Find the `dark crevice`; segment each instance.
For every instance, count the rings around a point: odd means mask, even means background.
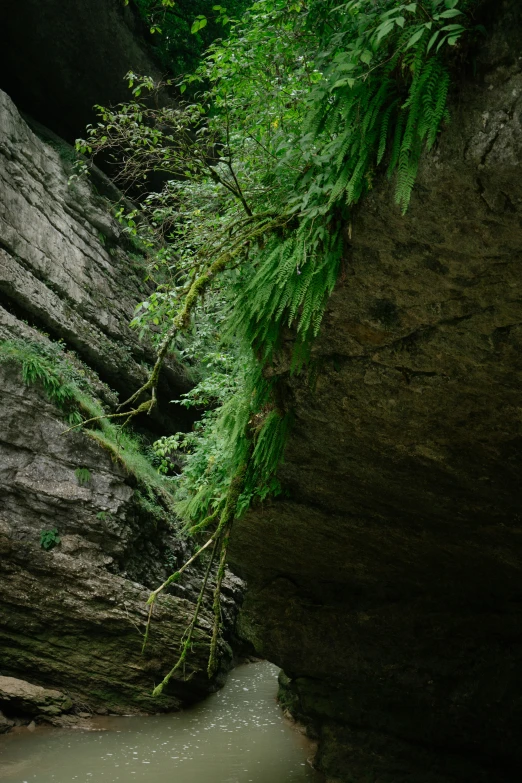
[[[96,362],[97,355],[95,351],[87,352],[75,341],[70,339],[71,335],[55,328],[39,315],[28,309],[21,302],[11,298],[0,286],[0,306],[20,321],[56,342],[60,341],[66,349],[75,352],[81,360],[95,371],[101,380],[126,398],[137,389],[145,377],[129,379],[116,372],[113,374],[108,371],[108,367]],[[190,386],[187,381],[176,378],[175,374],[171,369],[166,378],[160,379],[158,399],[158,405],[151,416],[140,416],[136,421],[137,429],[156,432],[163,435],[179,431],[190,431],[197,417],[192,411],[176,403],[170,402],[175,393],[176,397]],[[180,382],[184,383],[180,389]]]
[[[36,330],[46,336],[55,341],[60,341],[66,346],[67,350],[75,350],[74,346],[69,345],[62,335],[57,332],[42,318],[37,315],[33,312],[25,309],[21,304],[10,297],[6,293],[0,286],[0,306],[17,319],[29,327]]]

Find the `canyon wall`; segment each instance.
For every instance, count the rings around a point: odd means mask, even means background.
[[[47,133],[53,144],[44,143],[28,126],[5,93],[0,93],[0,442],[0,675],[24,678],[36,684],[60,688],[90,707],[113,712],[175,708],[217,687],[206,679],[206,655],[210,618],[204,610],[197,633],[199,644],[192,665],[196,676],[188,683],[174,682],[160,699],[151,699],[151,692],[174,663],[198,593],[197,571],[156,606],[148,650],[141,654],[149,593],[190,556],[190,545],[180,537],[177,522],[160,496],[154,496],[127,465],[126,454],[78,431],[63,434],[69,426],[62,410],[50,401],[41,382],[26,384],[22,378],[22,363],[2,357],[2,345],[36,349],[38,356],[71,364],[87,391],[109,410],[115,410],[117,390],[125,398],[141,386],[154,359],[153,348],[128,327],[135,307],[146,295],[144,255],[131,244],[110,212],[110,205],[91,181],[70,180],[72,148]],[[178,431],[191,425],[185,409],[168,403],[191,387],[186,371],[171,357],[163,375],[163,407],[153,422],[147,416],[139,425],[147,442],[153,435],[149,430]],[[61,543],[48,551],[41,547],[41,534],[53,532]],[[228,606],[232,617],[237,588],[230,580]],[[223,644],[223,668],[231,659],[230,650]],[[95,183],[111,188],[98,172]]]
[[[517,731],[522,722],[521,635],[522,304],[520,263],[522,240],[522,11],[515,0],[487,4],[486,37],[470,55],[470,74],[456,61],[451,120],[434,152],[424,159],[407,216],[398,214],[390,184],[379,181],[346,227],[347,251],[343,272],[327,310],[308,379],[288,372],[292,333],[274,368],[284,402],[296,416],[280,473],[285,495],[252,511],[235,526],[231,554],[234,567],[250,584],[240,626],[259,652],[282,666],[281,699],[319,740],[318,765],[330,779],[354,783],[494,783],[518,780],[521,757]],[[174,708],[211,688],[201,673],[205,656],[199,650],[191,683],[175,684],[159,703],[150,699],[151,688],[169,669],[194,602],[195,580],[159,603],[148,654],[141,656],[147,594],[187,553],[165,514],[152,515],[126,467],[83,433],[63,434],[65,419],[37,385],[25,386],[16,364],[2,363],[0,435],[0,675],[26,677],[35,683],[64,689],[96,710],[126,711]],[[29,129],[9,98],[0,96],[0,339],[28,341],[46,347],[59,338],[80,358],[99,399],[110,408],[122,397],[139,388],[154,354],[126,327],[144,293],[143,258],[111,216],[105,196],[115,194],[101,174],[93,185],[69,180],[72,148],[36,123]],[[3,86],[24,110],[71,142],[92,118],[92,105],[126,99],[123,74],[131,68],[157,73],[142,42],[137,18],[117,0],[60,3],[12,2],[0,35]],[[142,425],[166,432],[191,426],[184,410],[168,404],[190,385],[183,369],[173,361],[166,367],[158,417]],[[62,543],[48,552],[39,545],[42,531],[57,529]],[[238,586],[229,582],[227,602],[231,617]],[[208,614],[202,614],[200,640],[208,638]]]
[[[348,249],[343,272],[326,313],[308,378],[290,376],[288,351],[283,350],[273,371],[280,376],[280,397],[296,416],[280,472],[284,495],[240,519],[233,532],[232,562],[249,585],[241,626],[260,652],[283,667],[282,699],[319,739],[318,765],[334,780],[379,783],[516,780],[522,758],[517,734],[522,722],[522,591],[522,344],[522,11],[518,2],[496,4],[474,62],[476,72],[456,83],[449,124],[435,151],[424,159],[408,212],[403,218],[393,203],[392,186],[378,182],[347,228]]]

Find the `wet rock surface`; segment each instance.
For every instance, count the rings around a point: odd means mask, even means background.
[[[0,676],[0,706],[5,710],[11,712],[22,712],[28,715],[39,715],[56,716],[71,709],[73,705],[71,699],[59,691],[46,689],[16,678]]]
[[[521,276],[522,220],[522,109],[521,10],[517,2],[496,5],[496,19],[479,54],[476,77],[461,84],[453,104],[451,125],[444,131],[437,150],[424,161],[408,213],[403,218],[393,206],[393,190],[381,182],[354,216],[345,270],[330,303],[314,353],[313,379],[289,377],[286,353],[280,355],[281,397],[297,414],[279,476],[288,495],[249,514],[234,529],[231,559],[250,584],[241,623],[259,651],[282,666],[289,677],[282,690],[286,702],[319,738],[318,765],[333,778],[344,781],[376,781],[380,783],[517,780],[521,759],[517,733],[522,724],[521,633],[522,512],[521,483],[522,280]]]
[[[150,344],[143,342],[129,326],[137,304],[147,296],[143,254],[137,249],[129,246],[128,239],[111,213],[111,204],[99,195],[90,181],[69,180],[74,152],[66,144],[51,146],[41,141],[29,127],[7,95],[0,92],[0,286],[0,336],[21,335],[31,324],[43,330],[53,338],[63,340],[108,384],[126,398],[144,382],[147,376],[146,366],[154,362],[154,352]],[[190,423],[186,409],[168,403],[190,387],[184,368],[169,360],[162,377],[162,397],[167,407],[158,414],[164,432]],[[168,418],[176,417],[176,427]]]
[[[143,636],[148,615],[147,597],[192,554],[190,544],[181,536],[175,518],[151,498],[114,452],[81,432],[63,433],[68,426],[62,411],[51,404],[38,383],[25,385],[17,362],[2,362],[0,370],[0,676],[22,678],[36,685],[64,690],[78,705],[118,713],[175,709],[217,687],[232,656],[227,644],[222,643],[222,668],[213,682],[206,677],[211,598],[210,590],[196,634],[197,645],[188,670],[193,675],[189,683],[174,680],[159,700],[150,694],[176,661],[182,637],[191,619],[199,589],[199,570],[194,567],[183,581],[157,600],[149,644],[142,655]],[[31,131],[5,93],[0,95],[0,340],[22,339],[49,348],[51,338],[63,340],[84,361],[78,365],[96,396],[113,411],[118,400],[114,389],[126,398],[141,385],[155,356],[151,345],[140,341],[128,325],[136,306],[145,297],[143,257],[129,247],[106,202],[89,182],[68,184],[70,147],[49,146]],[[153,423],[147,418],[146,426],[166,432],[186,429],[191,424],[184,408],[168,404],[190,386],[183,369],[172,360],[163,376],[163,398],[168,403]],[[227,579],[224,622],[231,629],[242,591],[239,580]],[[50,550],[42,549],[42,535],[50,537]],[[10,714],[0,722],[2,732],[9,727]]]

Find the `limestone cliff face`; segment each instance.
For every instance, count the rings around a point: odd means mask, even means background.
[[[144,382],[147,372],[142,365],[154,361],[151,346],[138,340],[137,334],[128,327],[136,306],[148,292],[143,283],[143,257],[128,242],[110,213],[108,203],[89,183],[76,180],[70,183],[72,148],[54,137],[53,146],[43,143],[21,118],[17,109],[6,94],[0,92],[0,325],[4,333],[20,333],[20,318],[40,327],[53,338],[63,340],[114,389],[128,396]],[[170,400],[190,386],[182,368],[171,363],[166,369],[163,399]],[[176,411],[177,418],[184,416],[180,406]],[[98,187],[106,185],[102,176]]]
[[[496,22],[488,21],[489,35],[479,54],[476,77],[458,85],[450,122],[435,153],[425,160],[407,216],[398,215],[389,186],[379,184],[354,217],[345,271],[332,298],[315,350],[313,380],[289,377],[285,356],[280,356],[281,395],[297,413],[280,476],[288,495],[240,520],[233,535],[232,561],[250,584],[242,623],[259,650],[285,669],[284,697],[294,711],[312,723],[320,739],[318,763],[333,779],[378,783],[518,780],[521,752],[517,737],[522,721],[521,628],[522,506],[522,275],[522,9],[515,1],[496,4]]]
[[[188,545],[179,539],[166,514],[154,513],[137,490],[137,481],[98,444],[79,431],[63,435],[66,424],[60,411],[49,402],[39,385],[25,386],[16,363],[0,363],[0,674],[63,690],[91,707],[123,712],[175,708],[216,686],[206,680],[206,644],[200,645],[193,664],[197,675],[189,684],[177,683],[159,700],[151,699],[151,691],[171,667],[179,651],[180,639],[189,621],[197,592],[194,576],[158,604],[148,652],[140,654],[148,594],[188,557]],[[154,355],[151,346],[140,342],[128,326],[135,307],[145,294],[141,256],[132,254],[105,202],[87,182],[68,184],[70,150],[65,145],[58,150],[42,142],[23,121],[9,98],[0,92],[0,340],[25,339],[45,347],[58,337],[83,360],[85,373],[97,372],[101,381],[93,376],[96,395],[111,407],[117,397],[102,381],[127,397],[142,383]],[[164,399],[171,400],[189,387],[181,368],[172,362],[164,377]],[[180,409],[170,405],[161,414],[161,426],[181,430],[188,424]],[[40,547],[41,531],[57,529],[62,544],[48,552]],[[199,642],[208,641],[209,619],[204,611],[198,632]]]

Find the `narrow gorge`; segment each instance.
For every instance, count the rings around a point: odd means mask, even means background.
[[[121,431],[115,418],[93,428],[75,426],[74,410],[116,413],[121,402],[147,385],[165,327],[160,317],[141,332],[129,326],[141,302],[155,300],[150,248],[120,218],[147,203],[140,189],[117,190],[106,143],[88,179],[76,175],[74,142],[96,118],[91,107],[130,100],[123,78],[128,71],[165,77],[162,53],[137,4],[98,0],[62,4],[11,1],[0,41],[0,437],[0,731],[11,728],[16,715],[67,726],[93,715],[172,712],[193,704],[221,687],[241,656],[257,656],[279,666],[279,703],[315,744],[314,768],[330,783],[510,783],[520,779],[522,542],[522,275],[522,8],[517,0],[461,4],[474,22],[468,43],[454,45],[447,115],[431,149],[423,150],[407,210],[396,205],[394,183],[377,166],[367,173],[362,199],[311,216],[309,234],[324,217],[326,234],[342,221],[340,268],[308,356],[296,369],[297,312],[306,312],[307,299],[298,304],[265,357],[261,337],[252,340],[260,368],[235,426],[247,434],[240,461],[224,456],[228,435],[201,435],[200,423],[224,405],[250,366],[233,340],[228,380],[216,390],[203,380],[200,405],[181,404],[198,386],[198,367],[169,350],[162,364],[156,404]],[[247,142],[227,124],[225,141],[209,137],[202,165],[213,164],[212,175],[183,196],[195,163],[173,181],[179,229],[162,200],[146,216],[167,221],[166,243],[178,244],[167,274],[182,275],[187,258],[198,258],[182,296],[207,273],[202,259],[214,231],[229,253],[224,280],[208,293],[187,337],[202,342],[223,324],[262,267],[265,245],[285,239],[310,206],[287,212],[269,235],[266,223],[245,239],[240,257],[230,239],[255,223],[259,194],[269,192],[280,168],[258,183],[253,161],[266,152],[252,134]],[[152,696],[179,656],[198,600],[206,556],[156,600],[146,649],[149,596],[207,540],[186,536],[186,529],[209,530],[220,512],[226,534],[221,593],[206,589],[186,667]],[[248,495],[244,479],[270,417],[289,423],[278,464]],[[344,3],[342,13],[401,13],[420,14],[393,0]],[[253,13],[313,14],[318,4],[261,0]],[[161,437],[187,437],[195,439],[166,458],[160,475],[151,444]],[[54,366],[82,395],[59,404],[44,373]],[[229,204],[215,193],[221,178],[249,207],[229,224],[221,221]],[[269,122],[272,134],[294,121],[289,106],[306,92],[295,77],[282,101],[289,114]],[[56,693],[36,693],[37,709],[9,691],[14,678]],[[217,91],[215,115],[255,100],[231,85],[229,106]],[[320,55],[307,71],[296,55],[296,71],[311,91],[320,80]],[[182,88],[203,104],[213,71]],[[209,646],[218,626],[218,669],[207,678]],[[169,488],[184,469],[189,481],[180,504]],[[425,5],[444,8],[445,24],[455,24],[458,0]],[[171,85],[159,101],[176,108],[183,95]],[[299,43],[312,33],[285,17],[279,29],[294,23]],[[246,159],[233,166],[231,148],[236,137]],[[313,257],[305,253],[294,275],[304,278]],[[391,78],[399,83],[409,63],[406,53]],[[201,257],[194,228],[205,212]],[[295,163],[282,144],[275,150],[289,170]],[[299,141],[287,131],[305,158],[311,132]],[[167,178],[163,174],[149,186],[152,200]],[[314,143],[303,173],[316,172]],[[218,279],[217,260],[201,287]],[[44,368],[33,383],[26,382],[39,360]],[[224,361],[219,346],[206,365]],[[237,269],[252,259],[252,278]],[[195,147],[205,137],[189,129]],[[206,497],[201,514],[194,498]]]

